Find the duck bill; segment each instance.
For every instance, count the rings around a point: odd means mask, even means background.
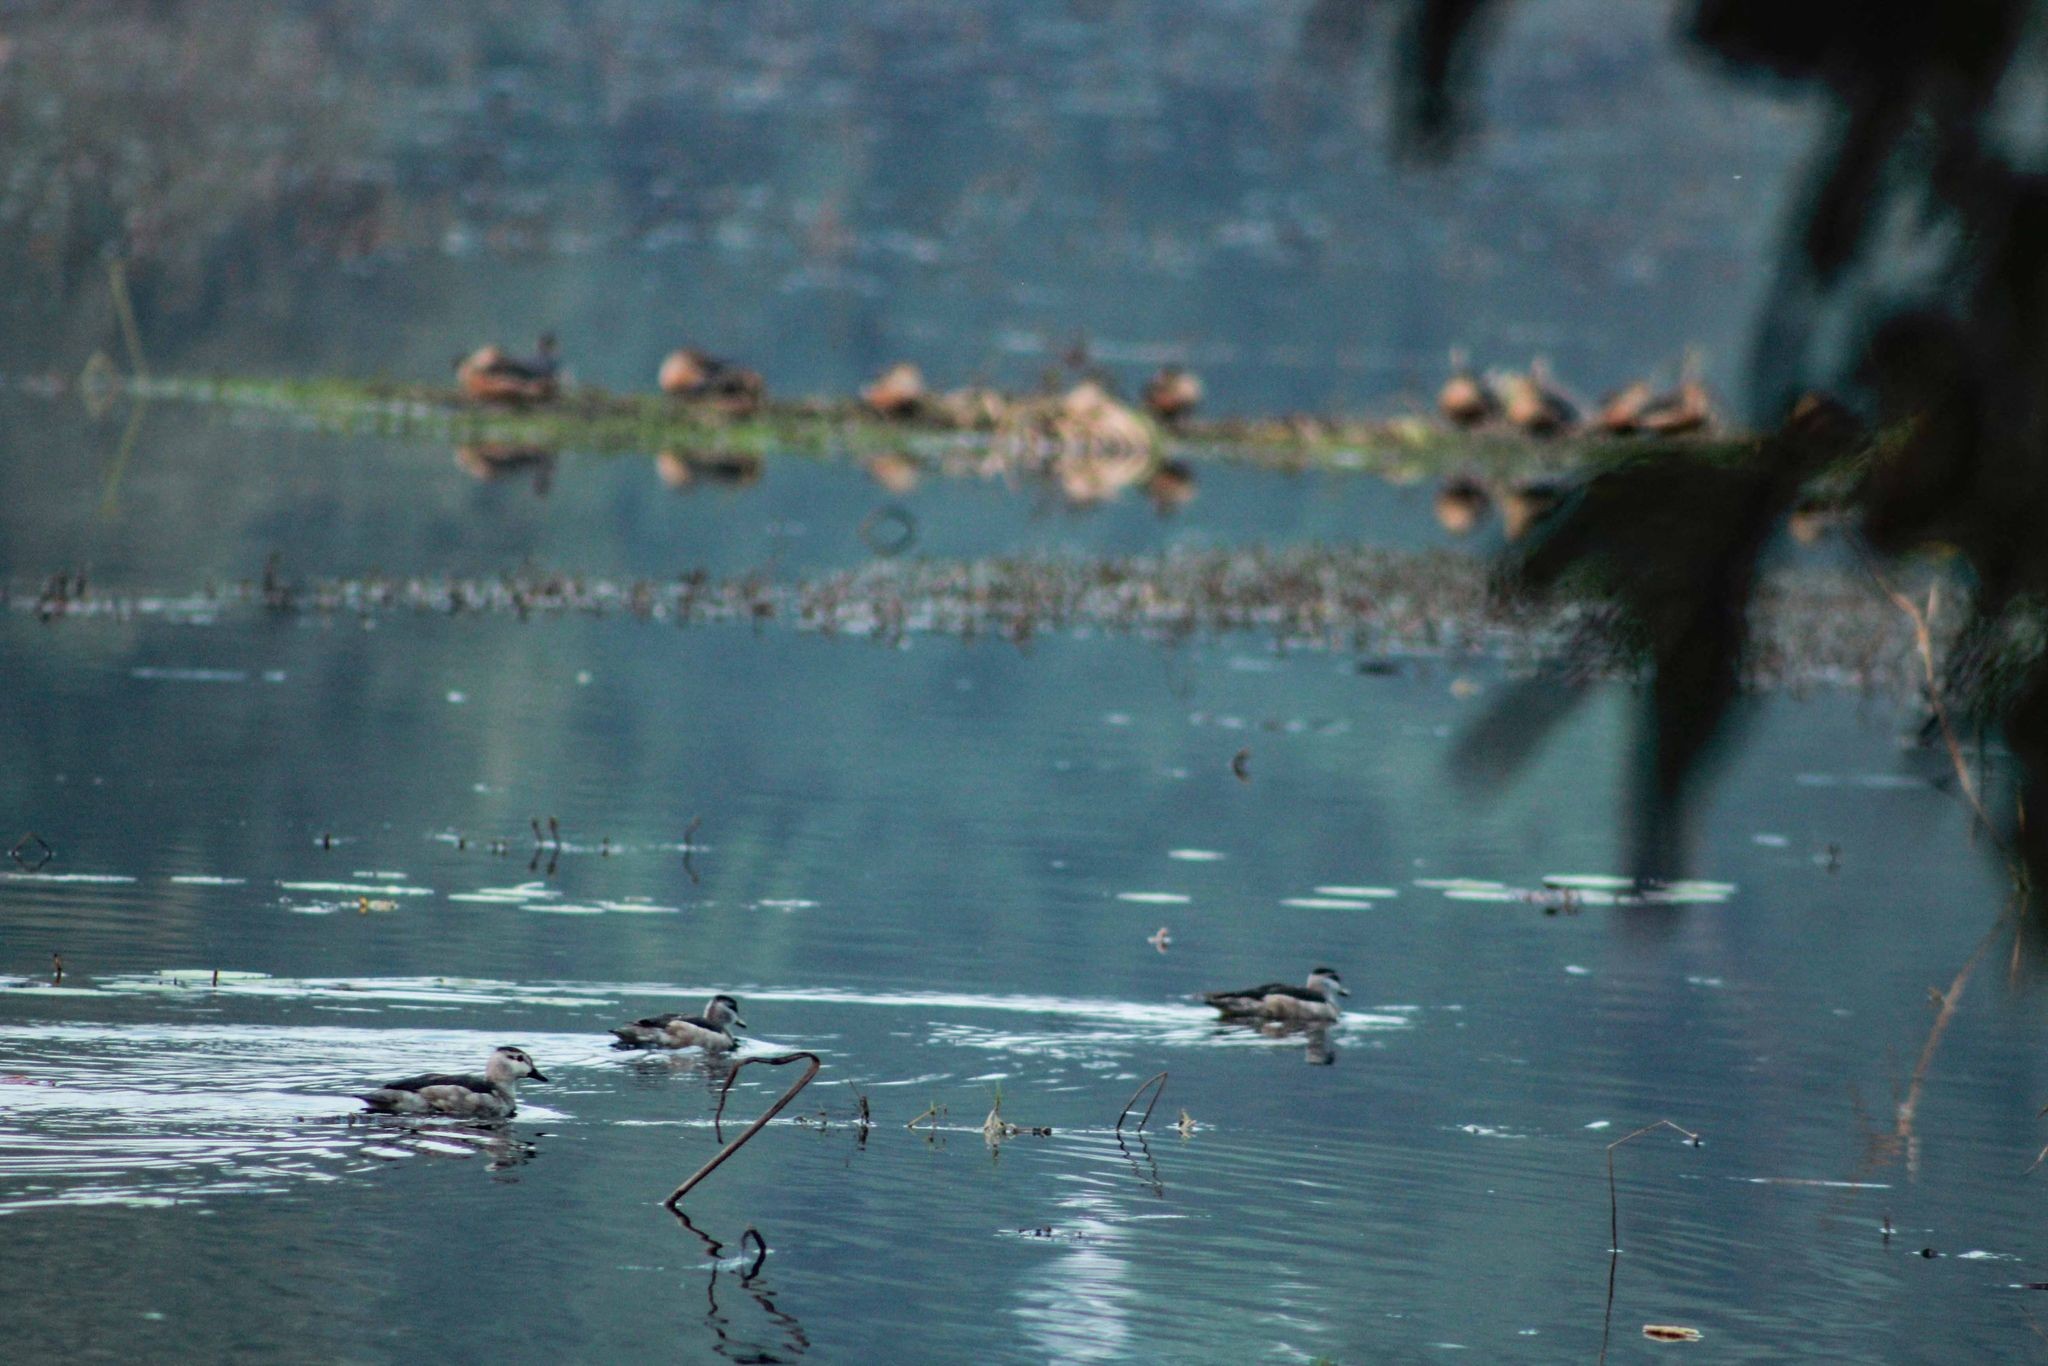
[[[547,1083],[551,1080],[535,1067],[529,1074],[528,1080],[543,1083]]]
[[[1337,991],[1340,996],[1347,997],[1352,994],[1341,983],[1337,985]]]
[[[742,1019],[735,1017],[731,1024],[734,1029],[744,1029],[748,1027],[746,1022]]]

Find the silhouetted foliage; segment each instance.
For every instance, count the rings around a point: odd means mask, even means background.
[[[2048,3],[2031,0],[1827,0],[1793,6],[1768,0],[1696,0],[1681,33],[1741,75],[1809,84],[1833,114],[1782,246],[1752,354],[1751,418],[1778,433],[1732,464],[1683,449],[1649,450],[1591,478],[1560,505],[1505,575],[1510,585],[1536,591],[1569,576],[1604,589],[1618,630],[1648,665],[1637,872],[1668,875],[1682,856],[1683,799],[1732,717],[1759,557],[1800,492],[1820,480],[1858,514],[1866,548],[1890,558],[1952,546],[1969,581],[1970,608],[1949,640],[1943,682],[1930,699],[1970,726],[1996,730],[2017,765],[2011,837],[2025,869],[2048,868],[2048,838],[2027,828],[2026,813],[2048,803],[2048,375]],[[1418,151],[1442,148],[1462,119],[1459,81],[1499,0],[1415,0],[1402,50],[1402,134]],[[1514,757],[1535,743],[1533,716],[1558,714],[1514,697],[1466,740],[1467,761]]]

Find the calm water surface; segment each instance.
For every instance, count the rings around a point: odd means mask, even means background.
[[[188,593],[280,563],[288,576],[812,574],[866,563],[862,519],[900,505],[934,558],[1336,541],[1438,547],[1426,488],[1202,467],[1196,501],[1166,517],[1135,496],[1082,514],[1004,481],[940,480],[888,494],[854,467],[773,458],[757,486],[665,489],[647,459],[563,454],[552,469],[477,480],[445,449],[289,430],[168,404],[93,414],[9,384],[0,394],[0,579],[0,820],[51,845],[0,865],[0,1324],[7,1361],[88,1360],[1408,1361],[1442,1356],[1585,1361],[1600,1351],[1610,1263],[1606,1145],[1660,1118],[1676,1123],[1622,1149],[1613,1359],[1944,1361],[2040,1356],[2042,1013],[2030,957],[1993,943],[1931,1052],[1929,987],[1949,988],[1994,920],[2003,889],[1901,708],[1842,695],[1763,700],[1703,819],[1693,905],[1624,908],[1536,889],[1618,871],[1628,695],[1600,694],[1510,788],[1474,793],[1446,765],[1459,729],[1504,682],[1486,660],[1410,659],[1389,673],[1244,637],[1163,645],[1103,634],[901,644],[579,617],[34,621],[21,602],[60,569],[108,591]],[[912,352],[944,381],[1029,379],[1079,332],[1126,378],[1172,356],[1201,364],[1224,411],[1367,404],[1430,385],[1453,340],[1505,361],[1542,347],[1594,388],[1704,342],[1724,383],[1809,119],[1671,58],[1662,7],[1522,6],[1483,94],[1493,120],[1466,178],[1431,178],[1388,161],[1378,77],[1303,42],[1313,5],[678,6],[617,0],[514,33],[472,6],[186,4],[31,8],[0,41],[0,113],[12,131],[0,195],[0,367],[75,376],[93,348],[124,356],[103,263],[128,257],[143,346],[160,369],[444,376],[448,356],[487,336],[562,329],[582,378],[632,386],[679,340],[743,352],[787,390],[841,388]],[[814,1049],[819,1081],[671,1218],[658,1202],[713,1152],[718,1071],[610,1051],[608,1026],[726,990],[743,998],[751,1055]],[[421,1069],[470,1069],[503,1042],[525,1044],[550,1076],[499,1130],[350,1122],[358,1089]],[[1318,1042],[1218,1027],[1195,993],[1302,974],[1326,961],[1353,985],[1345,1022]],[[1111,1130],[1133,1088],[1166,1070],[1165,1097],[1142,1139]],[[744,1121],[787,1077],[749,1067],[731,1102]],[[1646,1344],[1645,1322],[1697,1327],[1695,1347]],[[983,1141],[996,1098],[1008,1119],[1053,1132]]]
[[[1768,704],[1710,819],[1701,873],[1734,889],[1709,905],[1557,913],[1450,878],[1521,888],[1613,867],[1619,697],[1588,714],[1517,788],[1486,802],[1460,795],[1442,761],[1463,711],[1446,665],[1364,677],[1345,660],[1216,640],[1176,651],[1115,638],[885,647],[732,629],[396,618],[377,624],[7,626],[10,806],[60,847],[59,860],[0,880],[0,966],[34,979],[63,951],[64,983],[0,993],[0,1191],[11,1326],[65,1323],[64,1354],[233,1350],[381,1361],[417,1349],[424,1324],[514,1296],[513,1354],[1054,1359],[1391,1359],[1462,1347],[1513,1357],[1579,1358],[1597,1346],[1606,1277],[1605,1143],[1666,1116],[1708,1137],[1697,1150],[1662,1133],[1624,1151],[1617,1327],[1631,1356],[1643,1321],[1701,1327],[1717,1359],[1928,1359],[2026,1346],[2027,1282],[2044,1276],[2025,1170],[2040,1142],[2039,1004],[1983,970],[1926,1080],[1910,1149],[1894,1141],[1894,1104],[1931,1023],[1924,993],[1964,963],[1998,899],[1950,799],[1901,767],[1898,716],[1833,699]],[[692,1217],[727,1249],[721,1261],[656,1203],[711,1151],[715,1073],[609,1053],[605,1027],[721,988],[744,1000],[755,1050],[814,1048],[827,1067],[796,1107],[826,1126],[775,1125],[691,1198]],[[390,1074],[473,1063],[499,1041],[523,1042],[554,1079],[497,1135],[346,1124],[351,1091]],[[1324,1066],[1301,1042],[1216,1027],[1189,993],[1302,971],[1328,959],[1357,985]],[[1171,1072],[1161,1116],[1198,1122],[1120,1149],[1108,1126],[1139,1079]],[[1055,1131],[987,1147],[977,1126],[997,1093],[1009,1118]],[[532,816],[558,818],[566,847],[530,866]],[[79,1298],[117,1243],[123,1293]],[[751,1224],[773,1250],[750,1281],[735,1242]],[[765,1106],[776,1084],[744,1073],[735,1112]],[[864,1143],[850,1123],[858,1090],[879,1121]],[[933,1102],[946,1108],[935,1134],[902,1127]]]

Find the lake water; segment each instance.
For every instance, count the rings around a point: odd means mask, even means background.
[[[4,837],[35,833],[0,870],[0,1308],[8,1359],[990,1361],[1588,1360],[1610,1309],[1608,1144],[1667,1119],[1616,1152],[1620,1239],[1611,1303],[1612,1359],[1949,1361],[2041,1355],[2043,1012],[2031,946],[1993,938],[2004,882],[1894,699],[1763,697],[1705,812],[1686,904],[1608,905],[1601,879],[1620,871],[1630,695],[1605,689],[1502,791],[1472,791],[1447,762],[1460,730],[1506,682],[1500,662],[1442,654],[1373,662],[1236,635],[1163,643],[1094,629],[1009,641],[827,639],[780,623],[682,628],[628,617],[268,613],[35,620],[42,578],[82,570],[101,593],[184,593],[257,576],[273,552],[288,575],[814,575],[867,562],[862,521],[891,505],[913,513],[917,556],[1128,555],[1182,547],[1352,541],[1440,550],[1428,488],[1202,465],[1197,499],[1168,516],[1134,496],[1084,513],[1003,481],[937,480],[890,494],[852,465],[772,457],[758,485],[669,490],[646,459],[565,453],[551,470],[477,480],[444,448],[302,431],[170,404],[100,414],[10,388],[0,399]],[[549,34],[434,38],[384,18],[399,57],[365,77],[443,124],[392,121],[363,155],[419,234],[366,260],[248,248],[287,230],[252,210],[140,285],[148,346],[168,364],[429,377],[479,331],[582,326],[591,377],[627,383],[660,326],[599,329],[615,279],[663,282],[783,358],[794,388],[848,384],[915,338],[1039,364],[1035,341],[1079,325],[1149,356],[1251,316],[1235,290],[1311,290],[1358,307],[1393,276],[1330,248],[1233,274],[1227,204],[1340,207],[1386,186],[1338,156],[1367,98],[1306,89],[1315,134],[1277,167],[1248,132],[1224,176],[1152,195],[1212,96],[1220,127],[1287,119],[1301,12],[1214,0],[1179,27],[1181,7],[977,5],[937,42],[875,46],[925,6],[779,7],[754,31],[735,7],[597,6],[611,28],[562,33],[575,60],[541,61]],[[798,225],[852,154],[961,102],[1064,167],[1115,130],[1086,193],[1064,179],[916,270],[860,264],[935,206],[890,157],[846,196],[852,266],[878,275],[805,334]],[[1512,293],[1434,307],[1418,285],[1398,345],[1370,365],[1330,360],[1315,323],[1273,304],[1223,373],[1227,406],[1254,410],[1390,390],[1433,369],[1454,322],[1525,346],[1564,316]],[[1567,225],[1629,145],[1598,113],[1646,87],[1707,108],[1712,82],[1663,54],[1659,29],[1600,36],[1585,5],[1559,5],[1572,98],[1506,80],[1517,129],[1488,153],[1590,147],[1596,171],[1541,184],[1539,220]],[[611,1051],[608,1027],[722,991],[742,999],[749,1056],[816,1051],[819,1079],[670,1217],[659,1202],[712,1153],[721,1070]],[[648,198],[577,200],[575,186],[652,183],[593,158],[632,96],[676,122],[732,111],[710,186],[764,184],[760,197],[690,192],[724,216],[649,243]],[[549,1076],[498,1129],[356,1121],[356,1091],[419,1070],[470,1070],[498,1043],[523,1044]],[[1232,281],[1214,295],[1084,253],[1054,270],[1043,215],[1096,222],[1100,187],[1143,172],[1130,221],[1201,224],[1191,278]],[[1587,370],[1642,364],[1692,338],[1732,347],[1743,313],[1724,296],[1629,332],[1642,299],[1587,282],[1573,342]],[[96,273],[51,286],[49,259],[16,232],[3,265],[55,330],[5,340],[11,368],[76,373],[85,341],[114,347]],[[1320,1039],[1220,1026],[1196,993],[1303,974],[1327,961],[1352,987],[1343,1023]],[[539,221],[578,204],[605,230],[589,252],[508,242],[501,155],[537,170]],[[1656,202],[1735,276],[1760,251],[1749,190]],[[1786,175],[1793,110],[1734,100],[1700,156]],[[19,42],[187,43],[202,65],[225,39],[199,3],[112,34],[43,17]],[[1071,57],[1105,21],[1161,33],[1125,87],[1086,78]],[[688,21],[703,44],[677,73],[625,56]],[[727,1118],[757,1115],[791,1077],[746,1067]],[[1497,178],[1423,206],[1471,231]],[[1135,1087],[1167,1072],[1145,1134],[1112,1128]],[[275,75],[304,32],[256,27],[251,62]],[[458,138],[491,109],[521,131],[488,155]],[[981,1122],[998,1097],[1007,1120],[1052,1131],[986,1142]],[[992,44],[1025,54],[982,106]],[[307,69],[352,72],[346,25]],[[1211,75],[1233,42],[1261,55],[1256,74]],[[1694,1347],[1646,1342],[1645,1323],[1699,1329]],[[15,58],[0,95],[58,79]],[[1928,999],[1973,964],[1945,1024]],[[797,157],[821,120],[847,136]]]

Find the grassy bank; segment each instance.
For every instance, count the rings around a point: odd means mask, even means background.
[[[513,408],[473,403],[451,388],[332,378],[295,379],[215,378],[150,378],[126,383],[126,392],[137,399],[216,406],[315,429],[437,443],[513,446],[603,453],[672,450],[693,453],[858,458],[899,451],[929,457],[1020,442],[1018,429],[994,424],[956,425],[935,417],[892,419],[877,417],[852,400],[770,400],[744,415],[722,410],[714,404],[580,387],[547,404]],[[1231,462],[1285,471],[1350,470],[1403,481],[1463,472],[1507,479],[1559,472],[1632,450],[1641,444],[1607,437],[1573,436],[1541,440],[1510,431],[1463,432],[1421,415],[1379,420],[1292,416],[1195,421],[1169,428],[1147,424],[1159,455],[1197,462]],[[1743,450],[1747,439],[1727,437],[1693,445]],[[1034,433],[1021,441],[1042,452],[1045,440]],[[1045,399],[1016,400],[1020,414]]]

